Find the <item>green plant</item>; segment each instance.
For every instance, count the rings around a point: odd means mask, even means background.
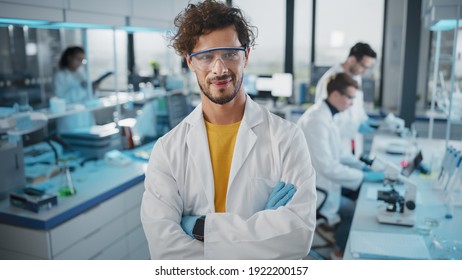
[[[160,63],[155,60],[152,60],[149,62],[150,66],[154,69],[160,69]]]

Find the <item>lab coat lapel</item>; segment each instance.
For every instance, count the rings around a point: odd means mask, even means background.
[[[200,104],[187,119],[186,121],[192,126],[186,138],[188,149],[196,167],[197,167],[198,176],[200,177],[208,203],[211,212],[215,212],[214,205],[214,185],[212,167],[210,157],[208,142],[202,111],[202,107]],[[195,185],[190,187],[196,187]]]
[[[228,194],[230,190],[233,182],[239,171],[244,164],[251,151],[255,145],[257,141],[257,135],[253,132],[252,128],[261,123],[263,120],[261,109],[249,96],[247,96],[245,109],[243,118],[241,122],[236,141],[231,167],[230,174],[228,182]]]

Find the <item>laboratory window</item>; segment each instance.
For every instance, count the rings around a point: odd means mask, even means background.
[[[339,0],[320,0],[316,1],[315,41],[315,53],[314,64],[317,66],[331,66],[337,63],[341,63],[345,61],[349,53],[350,48],[356,43],[361,41],[369,44],[377,54],[376,66],[363,76],[363,81],[368,79],[374,83],[368,83],[372,90],[364,90],[365,100],[366,103],[371,103],[379,98],[381,60],[382,54],[385,1],[381,0],[372,1],[368,0],[351,0],[347,1]]]
[[[250,19],[251,24],[258,28],[258,34],[255,49],[251,50],[249,63],[246,70],[247,74],[266,74],[279,73],[284,71],[284,67],[286,27],[286,0],[274,0],[270,2],[263,0],[255,0],[251,1],[239,0],[233,0],[233,6],[237,6],[244,11],[245,16]],[[262,7],[267,7],[263,13]]]

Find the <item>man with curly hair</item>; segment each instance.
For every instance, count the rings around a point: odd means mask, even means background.
[[[171,42],[177,53],[185,58],[190,69],[195,73],[201,92],[201,104],[177,126],[157,141],[153,149],[146,173],[145,190],[142,201],[141,216],[152,259],[300,259],[307,255],[311,246],[315,224],[316,193],[315,188],[315,174],[303,134],[297,126],[272,114],[249,98],[242,85],[244,69],[247,65],[251,48],[254,44],[256,31],[244,17],[240,10],[214,0],[206,0],[197,4],[191,4],[175,18],[176,33],[171,34]]]

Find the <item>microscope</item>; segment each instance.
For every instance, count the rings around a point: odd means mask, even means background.
[[[384,186],[390,186],[391,190],[385,191],[378,191],[377,199],[385,202],[385,204],[379,207],[377,217],[379,223],[413,227],[415,223],[415,218],[416,198],[417,186],[405,176],[403,174],[401,168],[389,162],[383,160],[379,158],[375,158],[371,164],[371,168],[377,170],[378,166],[382,167],[385,166],[384,170],[385,176],[383,183]],[[404,195],[400,194],[394,187],[398,185],[404,185]],[[409,172],[404,172],[405,175],[409,174],[413,171]]]

